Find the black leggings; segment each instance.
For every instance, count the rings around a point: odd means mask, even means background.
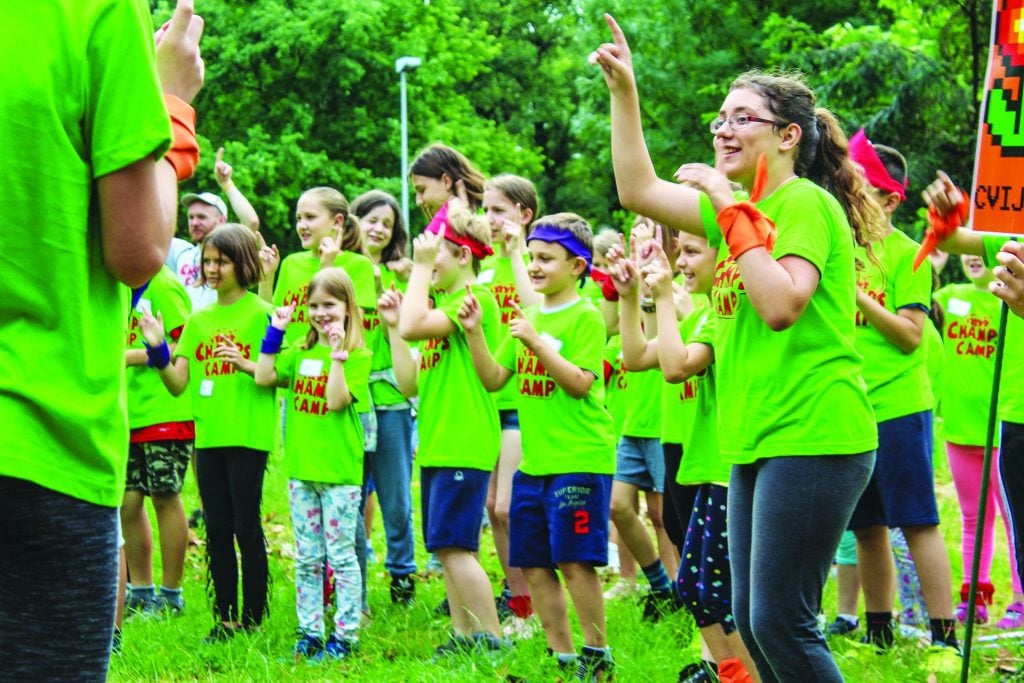
[[[106,681],[112,634],[117,582],[117,509],[88,503],[23,480],[0,476],[0,653],[0,681],[46,680]]]
[[[1001,483],[1012,527],[1015,548],[1011,549],[1016,554],[1018,570],[1024,581],[1024,424],[1007,422],[1003,421],[999,451],[999,471]]]
[[[682,444],[662,443],[665,462],[665,474],[663,504],[663,521],[666,532],[672,542],[681,553],[684,544],[687,530],[699,487],[694,485],[682,485],[676,482],[678,472],[682,457]]]
[[[212,580],[217,618],[224,622],[238,622],[238,565],[234,546],[236,539],[241,556],[243,606],[240,621],[245,626],[258,626],[267,612],[268,582],[268,563],[266,545],[261,523],[261,501],[263,480],[268,453],[241,447],[197,449],[196,471],[199,488],[204,507],[209,570]]]

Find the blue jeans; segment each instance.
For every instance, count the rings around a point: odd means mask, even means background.
[[[377,451],[366,453],[366,466],[372,475],[380,507],[387,540],[386,568],[391,575],[404,576],[415,572],[417,568],[414,557],[414,533],[412,519],[411,479],[412,475],[412,451],[411,442],[413,426],[410,409],[397,410],[377,410]]]
[[[853,510],[873,471],[874,452],[846,456],[775,457],[732,467],[728,498],[729,551],[733,582],[733,605],[735,622],[764,683],[775,681],[843,681],[817,623],[823,588],[840,540]]]

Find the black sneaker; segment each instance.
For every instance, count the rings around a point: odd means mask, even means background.
[[[837,616],[835,620],[826,627],[826,635],[833,636],[837,636],[846,635],[857,630],[860,624],[856,621],[851,621],[842,617]]]
[[[680,606],[676,601],[671,592],[656,592],[652,591],[645,594],[642,599],[643,607],[643,612],[642,619],[645,621],[657,622],[664,616],[678,610]]]
[[[686,666],[679,672],[678,683],[711,683],[717,680],[717,669],[715,663],[704,661],[693,663]]]
[[[449,657],[470,653],[475,648],[475,642],[472,638],[454,633],[451,633],[448,640],[435,649],[432,661],[436,662]]]
[[[604,680],[610,680],[614,666],[610,648],[600,650],[588,646],[584,646],[578,661],[576,676],[577,680],[593,683]]]
[[[213,628],[206,637],[203,638],[203,643],[209,645],[221,643],[225,642],[231,639],[235,636],[238,629],[225,626],[224,624],[218,623]]]
[[[447,596],[433,611],[434,615],[439,616],[450,616],[450,611],[449,602]]]
[[[394,604],[410,605],[414,602],[415,594],[415,578],[411,575],[391,575],[390,594],[391,602]]]

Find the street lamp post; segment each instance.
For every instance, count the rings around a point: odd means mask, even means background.
[[[408,113],[406,79],[406,74],[418,68],[422,63],[421,57],[404,56],[397,59],[395,63],[395,70],[400,76],[400,117],[401,139],[401,206],[403,222],[408,232],[409,228],[408,175]]]

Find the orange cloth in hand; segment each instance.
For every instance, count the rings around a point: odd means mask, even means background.
[[[749,201],[740,202],[724,209],[717,215],[716,219],[730,250],[731,258],[736,259],[742,254],[751,249],[763,246],[771,253],[776,239],[776,230],[773,222],[762,213],[753,203],[759,200],[763,192],[767,179],[767,163],[765,155],[761,153],[758,157],[755,174],[755,179]]]
[[[199,148],[196,138],[196,114],[194,109],[188,104],[174,95],[164,94],[164,101],[169,113],[172,125],[173,139],[170,149],[166,152],[164,157],[174,168],[179,182],[186,180],[192,176],[199,162]]]
[[[964,224],[968,218],[970,206],[968,194],[961,192],[962,196],[961,202],[945,215],[940,215],[934,207],[929,207],[927,215],[929,226],[926,231],[925,236],[913,262],[913,270],[916,271],[927,256],[937,248],[938,244],[952,236],[960,226]]]

